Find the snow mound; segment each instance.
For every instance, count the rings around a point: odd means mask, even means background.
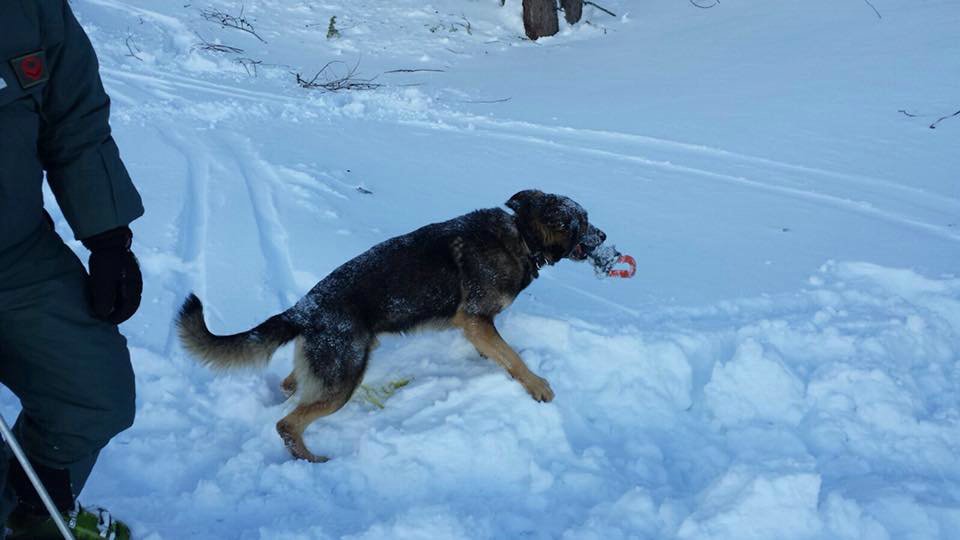
[[[960,421],[956,403],[960,280],[926,278],[911,272],[858,263],[828,263],[810,279],[811,287],[794,294],[722,303],[708,308],[667,308],[627,325],[601,327],[584,322],[509,312],[499,326],[532,368],[552,381],[558,397],[552,404],[536,404],[495,365],[478,357],[462,336],[449,332],[389,338],[375,355],[366,379],[371,386],[403,376],[413,380],[378,407],[357,396],[345,409],[308,429],[307,444],[334,458],[323,466],[290,460],[272,427],[289,407],[274,388],[291,353],[281,351],[272,371],[215,378],[182,357],[173,362],[144,348],[133,350],[141,389],[139,420],[107,448],[85,496],[110,505],[117,514],[129,517],[142,536],[226,538],[613,538],[806,539],[947,538],[960,516],[943,491],[956,483]]]

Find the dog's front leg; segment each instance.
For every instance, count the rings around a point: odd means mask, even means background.
[[[548,402],[554,398],[554,394],[547,380],[537,375],[530,370],[516,352],[502,338],[490,318],[466,314],[460,311],[454,318],[454,325],[462,328],[467,339],[474,345],[481,355],[494,360],[500,365],[515,379],[520,382],[530,395],[537,401]]]

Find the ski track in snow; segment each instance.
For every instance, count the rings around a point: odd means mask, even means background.
[[[689,180],[696,177],[725,182],[747,188],[761,190],[785,197],[796,198],[909,227],[955,242],[960,242],[960,234],[945,227],[950,218],[960,212],[960,201],[911,187],[898,185],[886,180],[808,167],[703,146],[627,133],[542,125],[527,122],[503,121],[439,111],[426,120],[399,120],[404,124],[435,130],[457,129],[459,133],[518,141],[534,145],[545,146],[641,165],[641,169],[651,169],[678,174],[677,178]],[[328,106],[306,99],[246,90],[177,75],[148,76],[104,68],[107,79],[136,80],[161,89],[179,88],[261,103],[272,102],[296,105],[321,110]],[[651,158],[641,154],[612,151],[608,149],[610,142],[625,144],[630,148],[650,150],[662,149],[679,154],[679,162]],[[860,196],[873,195],[875,200],[867,198],[850,198],[808,188],[818,179],[838,181],[846,184],[846,190]],[[911,217],[907,212],[912,208],[918,208],[928,213],[932,211],[944,216],[943,224],[931,223]],[[691,166],[683,163],[684,155],[710,160],[703,166]],[[721,170],[731,170],[736,172],[727,174]],[[476,125],[486,126],[477,130]]]
[[[638,164],[645,168],[653,168],[661,171],[681,173],[677,178],[686,179],[697,177],[721,181],[747,188],[767,191],[782,196],[801,199],[909,227],[953,241],[960,242],[960,233],[953,232],[943,226],[912,218],[907,215],[878,206],[873,202],[836,196],[825,192],[777,183],[784,176],[783,171],[804,173],[808,177],[818,176],[842,180],[859,185],[878,186],[895,192],[890,199],[879,201],[883,205],[902,204],[915,205],[925,209],[931,208],[943,214],[946,219],[960,211],[960,202],[910,187],[889,188],[889,182],[778,162],[761,158],[736,154],[727,151],[627,134],[534,125],[527,123],[486,122],[499,129],[484,130],[461,127],[459,132],[484,134],[488,136],[546,146]],[[662,146],[717,159],[710,163],[717,170],[739,162],[750,164],[750,176],[727,174],[713,170],[604,149],[599,146],[611,138],[628,141],[638,146]],[[451,128],[449,123],[438,125],[434,122],[409,121],[411,125],[444,130]],[[560,142],[565,137],[569,142]]]
[[[499,120],[473,116],[466,120],[500,130],[535,133],[556,137],[568,137],[576,141],[590,140],[599,146],[599,142],[625,142],[638,147],[661,147],[666,149],[713,156],[727,162],[737,162],[800,173],[807,176],[822,176],[866,186],[877,187],[920,198],[928,203],[940,205],[955,211],[960,208],[960,201],[945,199],[921,189],[900,185],[886,180],[810,167],[732,152],[721,149],[640,135],[611,131],[576,128],[561,126],[547,126],[526,122]]]
[[[139,88],[151,88],[163,91],[180,90],[196,91],[211,95],[258,103],[280,103],[309,106],[311,102],[307,99],[284,96],[272,93],[244,89],[229,85],[215,83],[191,77],[169,73],[153,74],[134,73],[114,68],[102,67],[101,71],[103,79],[108,83],[116,83],[127,84],[136,83]]]
[[[604,305],[612,307],[624,313],[633,317],[639,317],[643,314],[641,311],[603,297],[578,287],[567,284],[551,275],[545,274],[542,278],[552,281],[555,285],[575,292],[588,298]]]
[[[297,284],[292,272],[293,265],[288,247],[288,235],[276,210],[274,189],[279,180],[271,167],[259,158],[250,141],[235,136],[225,143],[223,150],[234,158],[235,162],[240,168],[252,205],[259,235],[260,247],[268,273],[266,277],[269,281],[270,286],[276,289],[280,306],[292,305],[299,297]]]
[[[178,277],[175,281],[176,285],[171,292],[178,295],[185,289],[203,292],[205,288],[205,282],[196,283],[191,280],[193,276],[205,277],[205,255],[204,242],[208,225],[208,188],[210,181],[210,166],[208,154],[199,149],[196,142],[184,140],[181,135],[173,130],[157,128],[156,130],[163,140],[181,154],[187,164],[187,177],[184,182],[186,191],[177,221],[179,232],[177,240],[176,253],[183,265]],[[177,346],[177,335],[171,324],[163,354],[170,355]]]

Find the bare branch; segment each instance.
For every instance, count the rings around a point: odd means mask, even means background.
[[[250,20],[244,17],[244,7],[242,4],[239,15],[235,16],[218,9],[207,9],[201,10],[201,14],[205,20],[218,23],[223,27],[237,29],[252,35],[265,44],[266,42],[256,31]]]
[[[248,75],[251,75],[255,77],[258,75],[258,66],[262,65],[263,61],[251,59],[253,58],[242,57],[234,60],[244,68]]]
[[[460,100],[456,101],[457,103],[470,104],[491,104],[507,102],[513,99],[511,96],[506,98],[491,100]]]
[[[125,42],[128,52],[127,56],[132,57],[142,62],[144,60],[136,53],[140,53],[143,51],[133,42],[133,37],[128,28],[128,33]]]
[[[936,129],[937,124],[944,120],[955,117],[960,116],[960,110],[959,110],[951,115],[948,115],[940,118],[934,122],[928,127],[931,129]]]
[[[343,75],[337,74],[334,67],[345,63],[338,61],[330,61],[309,80],[302,77],[300,73],[295,73],[296,81],[299,86],[306,89],[317,89],[329,92],[334,92],[346,90],[372,90],[383,86],[374,82],[375,78],[365,79],[355,76],[359,65],[359,61]]]
[[[585,0],[583,5],[591,5],[600,10],[608,14],[613,17],[617,17],[617,15],[611,11],[591,1],[587,0]]]
[[[391,70],[383,72],[384,74],[399,73],[406,73],[427,72],[434,72],[443,73],[446,71],[441,69],[394,69],[396,70]]]
[[[460,26],[464,28],[468,35],[472,35],[472,26],[469,20],[463,15],[461,15],[461,19],[465,22],[463,23],[454,23],[455,25]]]
[[[875,13],[879,19],[883,19],[880,13],[874,5],[870,0],[864,0],[864,1]]]
[[[240,48],[218,43],[211,42],[199,34],[195,32],[195,34],[200,41],[193,48],[214,52],[232,54],[240,54],[244,52],[244,50]]]

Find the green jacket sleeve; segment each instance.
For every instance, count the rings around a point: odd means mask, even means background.
[[[105,92],[100,78],[97,58],[90,42],[65,0],[61,0],[63,28],[63,40],[46,50],[50,74],[43,98],[41,131],[38,143],[40,157],[46,171],[48,182],[64,215],[77,238],[81,239],[128,224],[143,214],[142,202],[121,160],[109,126],[109,99]]]

